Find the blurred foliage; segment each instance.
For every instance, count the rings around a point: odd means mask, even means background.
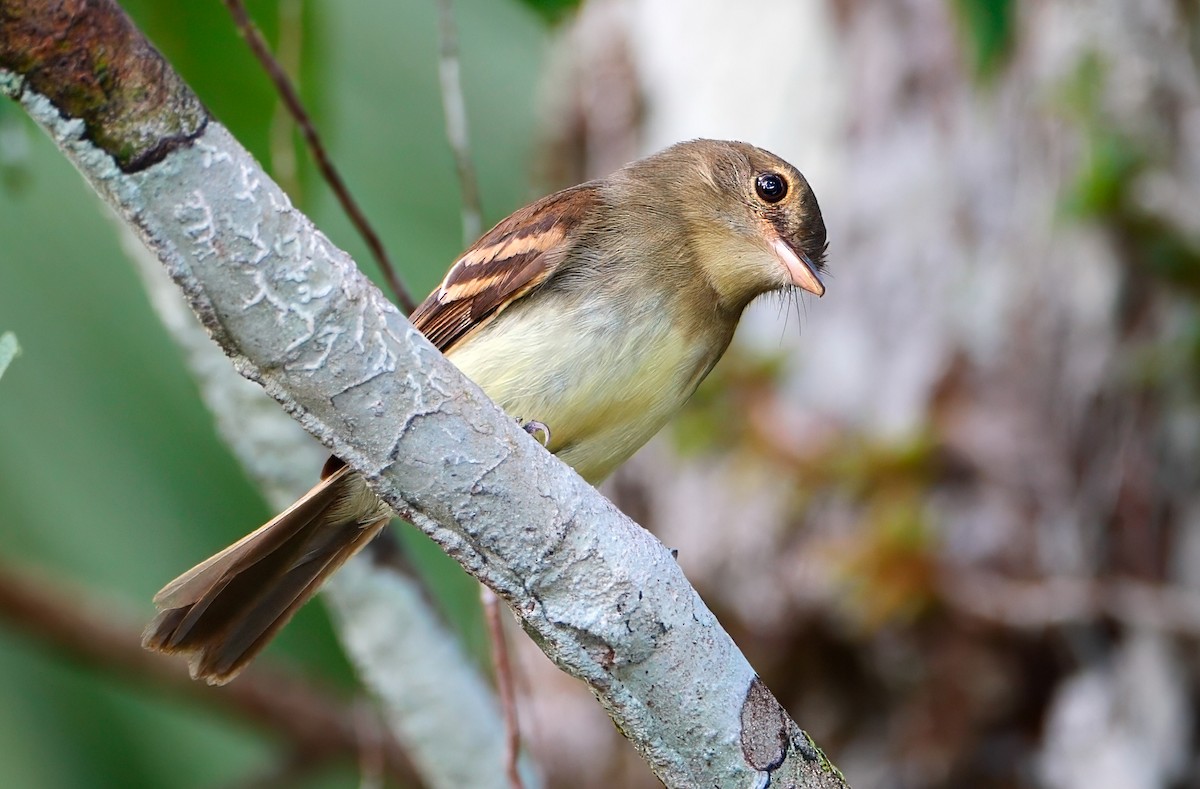
[[[1070,78],[1066,81],[1059,97],[1061,107],[1081,128],[1085,144],[1082,164],[1073,188],[1065,197],[1065,207],[1072,216],[1106,219],[1127,209],[1130,190],[1137,177],[1150,163],[1149,151],[1131,136],[1118,129],[1107,117],[1102,102],[1107,71],[1101,56],[1092,53],[1079,62]]]
[[[0,555],[101,591],[121,609],[113,618],[150,617],[152,594],[172,576],[240,536],[271,515],[220,441],[192,380],[147,301],[140,282],[122,251],[108,210],[23,112],[6,101],[0,108],[0,324],[20,335],[24,356],[5,374],[0,413],[0,499],[6,505]],[[435,4],[369,1],[303,4],[301,90],[336,162],[416,293],[426,292],[461,246],[458,197],[452,160],[444,136],[437,80]],[[270,737],[188,703],[158,698],[153,689],[66,661],[0,626],[0,787],[179,787],[227,785],[272,772],[282,759]],[[528,199],[535,88],[548,33],[537,17],[516,2],[458,2],[465,89],[487,213],[497,219]],[[123,6],[216,115],[270,170],[270,125],[277,106],[274,93],[219,2],[171,4],[125,0]],[[309,605],[270,648],[266,659],[291,661],[343,688],[353,681],[320,605]],[[415,530],[405,529],[403,539],[474,648],[480,649],[476,585]],[[369,260],[362,245],[301,152],[299,204],[329,236],[362,263]],[[302,786],[356,786],[357,769],[351,765],[312,776]],[[274,3],[250,0],[249,9],[271,42],[279,35]]]
[[[531,9],[549,23],[553,23],[561,21],[570,13],[576,10],[581,4],[581,0],[519,0],[523,4]]]
[[[833,554],[840,578],[851,596],[844,601],[854,620],[868,631],[892,624],[907,624],[929,610],[937,597],[936,532],[927,521],[923,506],[924,488],[908,487],[900,490],[889,489],[881,495],[872,495],[860,531]]]
[[[1012,48],[1015,35],[1016,0],[951,0],[959,21],[970,56],[971,69],[978,79],[986,79],[996,74],[1006,61]]]
[[[1165,339],[1142,346],[1129,360],[1123,371],[1123,381],[1136,390],[1161,392],[1175,388],[1182,382],[1187,382],[1190,396],[1194,397],[1200,389],[1200,311],[1188,310],[1174,325],[1174,333]],[[1188,375],[1180,376],[1181,371],[1185,371]]]
[[[837,490],[858,501],[897,487],[923,490],[933,483],[941,468],[941,456],[933,436],[922,432],[905,440],[880,442],[834,430],[817,451],[799,455],[795,447],[788,446],[787,434],[770,423],[775,401],[783,396],[780,381],[786,370],[787,356],[782,354],[749,354],[735,351],[726,355],[700,387],[670,429],[676,448],[684,455],[727,455],[738,450],[744,457],[767,462],[782,473],[796,478],[801,489]]]
[[[1066,197],[1065,206],[1070,216],[1102,222],[1116,234],[1126,263],[1132,267],[1134,276],[1150,275],[1185,291],[1193,302],[1200,299],[1200,240],[1189,237],[1169,221],[1148,208],[1139,197],[1138,190],[1144,178],[1156,169],[1168,165],[1154,140],[1141,138],[1116,126],[1105,111],[1102,101],[1107,71],[1100,56],[1092,55],[1082,60],[1064,90],[1064,104],[1080,126],[1084,137],[1085,151],[1081,167],[1073,188]]]
[[[795,514],[801,516],[815,497],[838,496],[859,513],[854,535],[838,543],[829,556],[850,595],[844,601],[851,618],[869,630],[900,620],[908,621],[927,611],[936,598],[936,531],[927,520],[923,501],[929,490],[951,473],[935,435],[926,431],[901,440],[881,440],[832,428],[823,441],[805,440],[805,450],[791,444],[788,432],[771,423],[771,414],[785,412],[776,402],[785,388],[778,385],[786,370],[787,357],[779,354],[755,355],[733,352],[722,360],[671,426],[676,448],[685,455],[729,456],[770,469],[770,477],[793,480]]]
[[[825,449],[797,462],[794,472],[804,487],[810,489],[838,490],[851,499],[862,501],[891,496],[899,490],[906,498],[910,492],[919,492],[931,487],[943,468],[938,447],[931,435],[919,434],[905,440],[885,441],[852,435],[838,434],[835,439],[826,442]]]
[[[711,453],[726,453],[752,436],[749,420],[758,402],[774,396],[787,359],[785,354],[753,356],[734,352],[726,355],[701,384],[681,414],[672,421],[670,428],[676,450],[684,456]]]
[[[833,548],[830,558],[849,594],[843,601],[845,612],[858,624],[870,631],[895,622],[906,623],[929,610],[937,595],[937,530],[929,521],[925,501],[930,491],[950,473],[934,435],[924,432],[903,440],[887,440],[838,432],[825,441],[823,449],[798,459],[792,470],[796,483],[799,510],[816,496],[839,496],[857,512],[856,530]]]
[[[0,100],[0,191],[16,195],[28,182],[30,175],[28,168],[29,146],[29,130],[22,110],[12,102]]]
[[[1097,222],[1114,238],[1124,274],[1120,303],[1123,329],[1132,331],[1144,313],[1154,284],[1165,286],[1184,314],[1166,326],[1163,333],[1133,347],[1129,364],[1132,375],[1123,382],[1148,391],[1179,391],[1192,402],[1200,401],[1200,241],[1142,200],[1141,186],[1159,172],[1174,170],[1161,139],[1142,131],[1140,135],[1119,126],[1106,110],[1103,99],[1107,92],[1108,69],[1101,55],[1093,53],[1082,59],[1061,92],[1060,104],[1079,129],[1083,140],[1083,154],[1075,182],[1062,201],[1065,214],[1074,220]],[[1163,117],[1145,125],[1166,134],[1170,123]]]

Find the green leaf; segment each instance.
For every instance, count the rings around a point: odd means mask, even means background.
[[[1011,47],[1015,29],[1014,24],[1015,0],[952,0],[970,49],[973,71],[978,78],[989,78],[1002,66]]]
[[[0,377],[2,377],[6,369],[13,359],[20,353],[20,349],[15,334],[11,332],[5,332],[0,338]]]
[[[522,4],[531,9],[546,22],[552,24],[560,21],[566,16],[578,8],[581,0],[519,0]]]
[[[1089,130],[1088,146],[1082,168],[1068,195],[1067,208],[1079,216],[1110,216],[1126,208],[1129,187],[1134,183],[1136,177],[1147,165],[1147,156],[1132,139],[1111,129],[1097,128]]]

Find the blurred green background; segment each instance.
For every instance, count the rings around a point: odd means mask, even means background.
[[[0,382],[0,558],[101,592],[115,622],[137,625],[151,614],[150,597],[168,578],[249,530],[271,515],[217,438],[197,391],[118,243],[117,225],[72,167],[15,104],[0,103],[0,331],[15,331],[23,351]],[[339,4],[302,3],[302,91],[337,165],[419,299],[433,285],[462,245],[457,181],[444,135],[438,80],[436,3],[367,1]],[[68,661],[26,637],[0,626],[0,787],[175,787],[228,785],[271,768],[273,746],[256,731],[198,707],[156,699],[149,691]],[[486,219],[493,221],[529,199],[535,86],[550,31],[537,11],[518,2],[458,2],[464,80]],[[220,120],[271,170],[270,131],[276,96],[219,2],[161,3],[131,0],[122,5]],[[307,606],[270,651],[338,683],[351,681],[321,606]],[[375,275],[364,247],[298,147],[297,203],[328,235]],[[450,580],[451,605],[473,630],[474,585]],[[272,43],[278,37],[280,3],[252,2],[249,9]],[[305,786],[357,786],[357,771],[348,765],[343,772],[319,774]],[[435,578],[465,578],[458,572],[433,572]]]

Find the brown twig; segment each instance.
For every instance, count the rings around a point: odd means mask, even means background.
[[[270,51],[260,32],[250,18],[241,0],[224,0],[240,32],[274,84],[280,96],[295,119],[318,168],[338,199],[347,215],[368,246],[399,303],[406,313],[410,313],[417,305],[401,281],[378,236],[349,192],[342,178],[333,165],[290,79]]]
[[[299,678],[260,668],[248,670],[245,675],[230,685],[214,689],[189,679],[182,661],[147,652],[140,647],[140,633],[134,628],[115,623],[124,618],[115,614],[113,604],[98,602],[100,595],[82,590],[69,592],[48,581],[0,562],[0,617],[16,630],[51,645],[81,663],[119,675],[139,685],[156,687],[182,699],[196,700],[240,718],[288,742],[291,750],[311,764],[337,757],[355,759],[363,752],[379,753],[385,774],[404,786],[422,785],[418,774],[394,740],[379,725],[366,730],[351,706]]]
[[[223,789],[288,789],[304,783],[320,765],[312,759],[310,755],[297,749],[292,749],[276,763],[271,765],[261,772],[226,785]]]
[[[490,589],[481,585],[481,597],[491,643],[492,658],[498,693],[506,728],[505,754],[506,772],[511,789],[523,789],[523,783],[519,772],[520,732],[516,706],[512,668],[504,635],[500,601]]]
[[[269,129],[269,146],[272,175],[284,190],[298,203],[301,193],[301,184],[298,176],[294,134],[296,124],[284,100],[280,98],[273,111]],[[278,7],[278,18],[279,34],[276,49],[276,57],[284,73],[288,74],[298,90],[302,55],[303,21],[303,0],[280,0]]]
[[[470,148],[465,101],[463,96],[457,31],[452,0],[437,0],[439,16],[439,73],[445,120],[446,135],[453,154],[460,186],[462,207],[463,243],[470,244],[482,231],[480,196]],[[511,789],[524,789],[519,771],[520,733],[516,707],[513,672],[504,636],[500,600],[485,586],[480,586],[480,593],[489,635],[494,675],[506,730],[505,751],[506,773]]]
[[[439,20],[439,74],[445,120],[446,135],[454,157],[461,192],[463,235],[463,244],[471,244],[482,232],[482,214],[479,188],[470,149],[465,102],[462,89],[457,29],[454,16],[452,0],[438,0]]]
[[[359,741],[364,744],[359,753],[359,789],[381,789],[384,784],[385,757],[378,739],[370,740],[360,736]],[[370,732],[378,724],[374,709],[363,699],[354,708],[356,728],[362,732]]]

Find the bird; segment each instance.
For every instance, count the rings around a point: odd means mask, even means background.
[[[633,162],[605,177],[552,193],[514,212],[480,237],[453,264],[440,284],[410,315],[411,323],[510,416],[523,420],[531,432],[540,431],[548,449],[592,484],[598,484],[653,436],[680,409],[727,349],[745,307],[762,294],[799,289],[822,297],[827,242],[825,225],[816,197],[800,171],[772,153],[744,142],[700,139],[680,143]],[[143,646],[154,651],[187,655],[192,678],[222,685],[235,677],[335,570],[377,535],[394,514],[355,470],[331,456],[314,488],[265,525],[167,584],[154,598],[158,613],[144,631]]]

